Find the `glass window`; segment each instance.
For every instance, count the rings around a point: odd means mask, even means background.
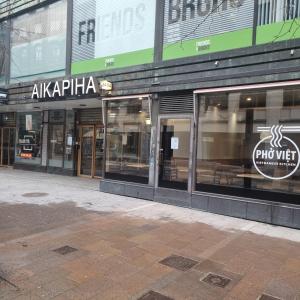
[[[49,123],[64,123],[65,119],[65,111],[63,110],[52,110],[50,111],[49,112]]]
[[[147,98],[133,99],[118,101],[108,101],[107,106],[107,134],[106,157],[106,172],[105,176],[108,178],[148,183],[149,169],[149,159],[151,127],[149,107],[149,99]]]
[[[27,112],[25,113],[17,113],[17,134],[16,157],[16,162],[22,163],[33,164],[41,164],[41,147],[42,125],[42,112]]]
[[[75,115],[73,111],[57,110],[49,111],[49,121],[48,144],[48,166],[52,167],[56,167],[68,169],[73,169],[73,158],[74,136],[74,121]]]
[[[65,72],[66,48],[66,30],[67,8],[67,0],[62,0],[55,3],[43,7],[17,17],[12,20],[11,41],[10,83],[23,81],[27,81],[44,78],[64,76]]]
[[[269,24],[276,22],[280,22],[300,18],[300,5],[299,0],[276,0],[272,1],[268,0],[259,0],[258,5],[258,25],[262,25]],[[281,34],[282,32],[278,33]]]
[[[49,140],[48,159],[48,165],[52,167],[62,167],[63,163],[64,143],[64,125],[62,124],[50,124],[49,127],[49,131],[48,136]]]
[[[53,110],[49,112],[49,118],[48,141],[48,166],[53,167],[63,167],[64,145],[64,131],[65,111],[63,110]]]
[[[74,151],[74,143],[75,137],[74,139],[75,133],[75,115],[74,111],[66,111],[66,116],[65,143],[65,149],[64,164],[64,168],[67,169],[73,169]]]
[[[274,89],[261,91],[222,93],[201,95],[199,103],[199,119],[197,153],[197,164],[196,177],[197,189],[212,192],[233,193],[237,195],[261,197],[261,191],[300,194],[300,154],[299,150],[300,144],[300,88],[296,89]]]

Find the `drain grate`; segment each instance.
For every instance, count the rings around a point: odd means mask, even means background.
[[[224,288],[231,282],[231,279],[215,274],[210,273],[205,277],[201,280],[204,282],[217,287]]]
[[[30,193],[26,193],[21,196],[29,198],[41,197],[45,197],[49,195],[48,193],[34,192]]]
[[[175,300],[171,298],[154,291],[150,291],[148,292],[141,297],[136,300]]]
[[[166,258],[159,262],[162,264],[181,271],[186,271],[190,269],[195,266],[199,262],[188,258],[180,256],[174,255],[172,255]]]
[[[62,255],[65,255],[73,252],[78,251],[78,249],[71,247],[67,245],[62,247],[61,247],[54,250],[53,251]]]
[[[260,300],[281,300],[281,299],[270,295],[264,294],[263,294],[257,299]]]

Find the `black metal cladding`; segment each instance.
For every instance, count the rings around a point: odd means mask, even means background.
[[[16,126],[16,122],[15,113],[9,112],[1,114],[0,115],[0,126],[5,127],[14,127]]]
[[[184,40],[207,37],[208,38],[213,35],[231,31],[239,30],[247,28],[251,28],[253,24],[254,4],[254,0],[243,0],[235,4],[231,1],[188,1],[182,1],[184,2],[168,0],[165,3],[164,44],[179,42]]]
[[[96,109],[85,109],[79,110],[79,121],[81,125],[98,124],[102,124],[102,109],[100,108]]]
[[[49,2],[49,0],[5,0],[0,2],[0,19],[5,18],[23,11],[24,10],[28,9],[34,6],[36,6],[44,2]]]
[[[193,94],[192,90],[187,92],[174,94],[175,93],[171,94],[162,95],[160,98],[160,114],[181,113],[193,113]]]

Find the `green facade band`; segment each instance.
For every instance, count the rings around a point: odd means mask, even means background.
[[[128,53],[119,54],[111,57],[107,57],[91,59],[72,63],[72,75],[75,75],[85,73],[95,72],[99,71],[112,69],[116,68],[120,68],[143,64],[152,63],[154,55],[154,49],[152,48],[150,49],[146,49],[132,52]]]
[[[163,59],[166,60],[198,55],[211,53],[252,46],[252,28],[247,28],[249,29],[245,29],[233,32],[229,32],[197,39],[188,40],[167,45],[164,46]]]

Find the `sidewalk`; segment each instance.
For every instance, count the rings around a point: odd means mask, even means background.
[[[141,299],[145,300],[190,299],[203,299],[207,300],[224,299],[230,300],[237,299],[300,299],[300,231],[243,220],[136,199],[101,193],[98,189],[99,181],[85,179],[11,170],[0,168],[0,299]]]

